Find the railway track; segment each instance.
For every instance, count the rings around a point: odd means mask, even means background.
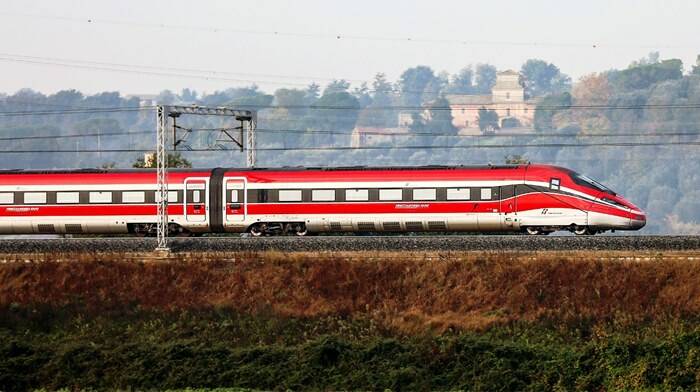
[[[321,236],[300,238],[296,237],[265,237],[261,238],[235,237],[174,238],[169,242],[172,252],[238,252],[242,251],[321,252],[386,251],[592,251],[677,251],[700,250],[700,236],[544,236],[504,235],[450,235],[446,236]],[[155,248],[155,239],[131,238],[78,238],[60,239],[6,238],[0,240],[0,254],[44,253],[59,252],[148,252]]]

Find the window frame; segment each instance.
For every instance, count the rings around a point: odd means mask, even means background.
[[[80,193],[76,191],[58,191],[60,192],[56,192],[56,204],[79,204],[80,202]],[[74,196],[76,197],[66,200],[61,200],[61,196],[65,197],[69,195]]]
[[[364,202],[369,201],[369,189],[363,188],[350,188],[345,190],[345,200],[349,202]],[[357,196],[362,195],[364,196]]]
[[[179,203],[178,196],[178,191],[176,190],[169,190],[168,193],[168,203],[171,204],[175,203]],[[156,190],[154,199],[155,203],[159,203],[160,199],[159,192],[158,193]],[[198,194],[200,190],[192,190],[192,194]]]
[[[113,192],[111,191],[92,191],[88,192],[88,203],[93,204],[109,204],[113,202]],[[103,196],[103,194],[108,195],[109,195],[109,200],[105,199],[93,200],[93,196]]]
[[[471,200],[471,188],[467,187],[462,187],[458,188],[446,188],[446,200],[451,201],[456,201]],[[455,197],[454,192],[455,191],[457,192],[462,191],[466,191],[466,197],[464,196],[459,197]],[[453,191],[451,196],[451,191]]]
[[[125,204],[132,204],[145,203],[146,201],[146,192],[144,191],[123,191],[122,194],[122,203]],[[139,194],[143,197],[136,201],[132,200],[126,200],[125,196],[128,194],[132,195]],[[156,195],[158,194],[156,191]]]
[[[551,177],[550,180],[549,188],[553,190],[560,190],[561,186],[561,179],[559,178]],[[556,180],[556,185],[555,183]]]
[[[316,202],[332,202],[336,201],[336,194],[335,189],[311,189],[311,201]],[[320,196],[325,195],[327,196]]]
[[[278,202],[301,202],[303,198],[303,193],[301,189],[280,189],[278,192]],[[291,197],[291,195],[297,195],[298,193],[298,197]],[[285,196],[283,199],[283,194]]]
[[[437,200],[437,189],[435,188],[413,188],[412,191],[411,195],[413,201],[433,201]],[[418,192],[425,191],[432,191],[432,196],[428,197],[429,196],[425,196],[417,197],[417,190]]]
[[[378,197],[379,201],[402,201],[403,199],[403,189],[399,188],[388,188],[384,189],[379,189]],[[393,197],[386,197],[386,195],[383,196],[383,192],[398,192],[398,194]]]
[[[23,196],[23,204],[47,204],[47,192],[25,192]],[[27,201],[27,197],[31,195],[32,196],[44,195],[43,196],[43,201]]]
[[[190,202],[194,204],[198,204],[203,202],[201,200],[202,198],[200,192],[200,190],[192,190],[192,199]]]
[[[13,192],[1,192],[0,195],[0,204],[5,205],[9,205],[14,204],[15,200],[15,196]],[[9,196],[9,198],[5,199],[2,198],[5,196]]]

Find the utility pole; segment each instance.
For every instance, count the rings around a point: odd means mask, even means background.
[[[156,195],[158,196],[157,205],[157,246],[156,251],[165,252],[169,251],[167,235],[168,235],[168,203],[167,198],[168,192],[167,169],[167,153],[165,148],[166,130],[166,126],[168,115],[168,106],[157,106],[157,133],[156,148],[157,188]]]
[[[156,194],[157,198],[157,222],[156,226],[157,236],[157,246],[156,251],[163,252],[169,252],[168,241],[169,222],[168,215],[168,194],[167,153],[166,146],[168,117],[173,119],[173,149],[176,150],[178,145],[184,140],[178,138],[177,130],[183,128],[177,125],[175,119],[183,115],[229,116],[240,122],[240,135],[238,139],[222,128],[222,133],[227,137],[227,141],[233,142],[239,147],[241,151],[246,150],[246,167],[254,167],[256,163],[255,150],[255,133],[257,118],[257,112],[249,110],[239,110],[223,107],[213,108],[194,106],[157,105],[157,114],[156,162],[157,188]]]

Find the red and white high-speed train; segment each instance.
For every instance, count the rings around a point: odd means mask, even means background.
[[[321,232],[520,231],[532,234],[545,234],[558,230],[569,230],[578,234],[593,234],[609,230],[638,230],[646,224],[645,214],[630,202],[593,180],[567,169],[548,165],[515,165],[471,167],[303,168],[277,169],[213,169],[169,170],[168,217],[172,234],[248,232],[255,236],[266,234],[293,233],[299,235]],[[143,235],[154,234],[157,217],[156,172],[148,169],[127,170],[0,171],[0,234],[63,233],[131,233]]]

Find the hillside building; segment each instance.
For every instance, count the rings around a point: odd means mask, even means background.
[[[454,127],[461,129],[479,129],[478,114],[479,109],[483,108],[496,111],[499,118],[499,124],[501,128],[532,128],[534,120],[534,114],[537,102],[533,100],[526,100],[523,87],[519,84],[519,73],[511,70],[497,73],[496,83],[492,89],[491,95],[473,95],[447,94],[446,98],[450,104]]]

